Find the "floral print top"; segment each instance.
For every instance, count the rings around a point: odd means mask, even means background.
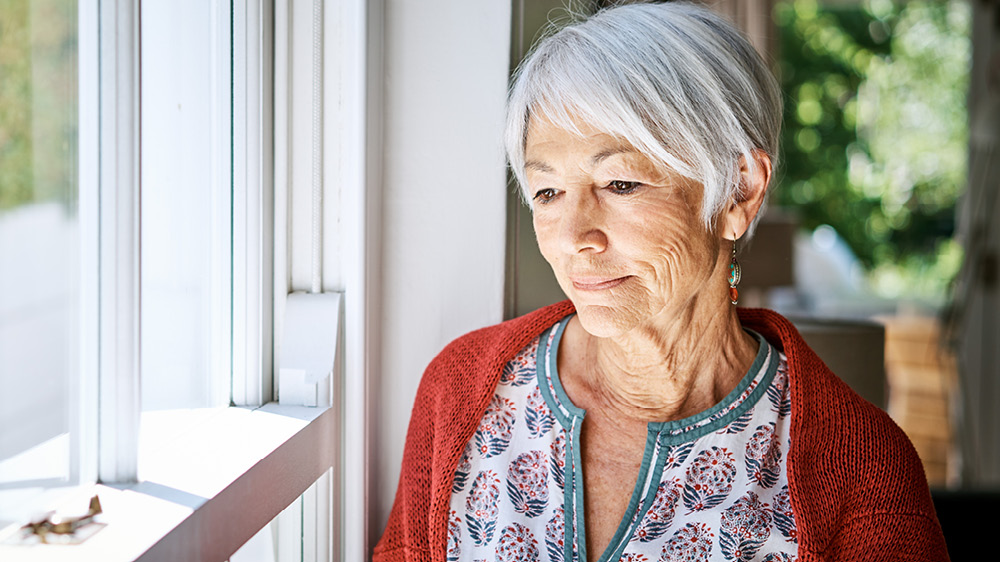
[[[734,390],[717,405],[695,416],[670,422],[649,423],[643,460],[629,505],[614,537],[600,557],[600,562],[745,561],[795,561],[797,544],[784,461],[789,445],[790,405],[785,357],[756,333],[760,346],[753,365]],[[498,387],[456,469],[449,511],[447,561],[576,562],[587,561],[579,432],[586,412],[572,404],[561,386],[556,366],[557,349],[569,316],[535,339],[504,367]]]

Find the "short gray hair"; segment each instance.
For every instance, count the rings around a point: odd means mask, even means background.
[[[744,158],[751,172],[755,169],[754,151],[765,151],[776,169],[783,102],[777,81],[752,45],[731,24],[708,9],[691,4],[674,2],[662,4],[630,4],[602,10],[584,21],[563,27],[538,43],[516,71],[509,94],[504,144],[510,165],[530,206],[525,177],[525,145],[529,118],[539,116],[568,131],[579,134],[578,122],[623,140],[657,164],[668,167],[704,185],[702,219],[710,230],[716,217],[738,196],[740,158]]]

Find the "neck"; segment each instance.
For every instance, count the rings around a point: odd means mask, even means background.
[[[574,366],[568,371],[574,378],[571,384],[585,403],[634,421],[671,421],[697,414],[720,402],[739,382],[752,363],[757,351],[757,342],[741,328],[735,308],[727,303],[720,309],[705,311],[708,306],[696,297],[684,311],[664,311],[650,322],[613,338],[598,338],[587,333],[575,316],[570,322],[560,350],[560,364],[564,364],[562,351],[568,340],[575,343],[566,347],[566,358]]]

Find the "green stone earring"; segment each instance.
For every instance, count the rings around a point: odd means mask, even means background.
[[[741,271],[739,263],[737,262],[736,255],[737,250],[736,245],[736,240],[734,235],[732,255],[728,280],[730,285],[729,292],[731,303],[736,306],[738,299],[738,293],[737,286],[741,278]]]

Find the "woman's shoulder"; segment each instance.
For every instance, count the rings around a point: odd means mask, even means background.
[[[849,450],[839,452],[844,460],[856,457],[864,461],[874,461],[881,457],[902,458],[917,457],[908,438],[886,413],[860,396],[827,367],[820,357],[810,348],[791,322],[775,312],[762,309],[749,309],[740,313],[741,321],[748,327],[756,331],[782,351],[786,357],[793,407],[798,409],[792,429],[800,434],[796,437],[803,442],[843,443]],[[830,447],[818,448],[829,452]]]
[[[858,439],[872,440],[875,446],[882,442],[910,445],[909,441],[901,430],[883,410],[875,406],[860,396],[827,367],[823,360],[810,348],[791,322],[776,312],[764,309],[748,309],[740,311],[740,318],[744,325],[760,333],[763,337],[782,351],[786,357],[789,374],[789,384],[795,404],[800,409],[801,431],[815,432],[823,437],[844,436],[856,443]]]
[[[760,333],[770,342],[781,349],[786,356],[792,405],[791,445],[788,462],[790,485],[797,510],[808,523],[804,540],[821,549],[850,535],[846,530],[852,528],[862,535],[869,530],[886,531],[881,518],[891,518],[901,541],[907,540],[907,530],[920,529],[935,539],[940,535],[921,461],[907,436],[885,412],[864,399],[833,373],[805,342],[790,321],[771,311],[751,309],[739,312],[744,325]]]

